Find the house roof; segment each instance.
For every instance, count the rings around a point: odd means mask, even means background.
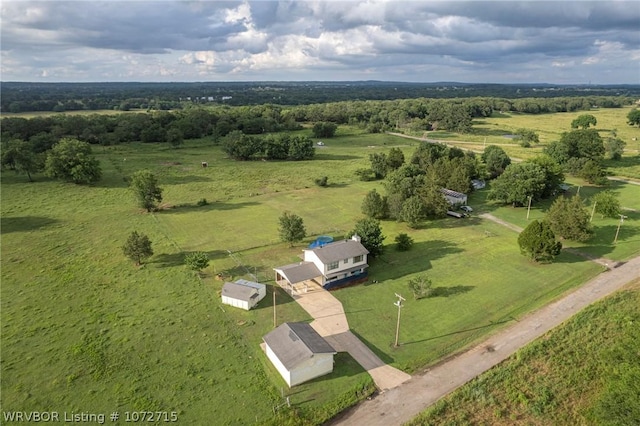
[[[369,252],[360,242],[353,240],[343,240],[334,242],[312,250],[305,250],[305,252],[310,251],[316,254],[316,255],[325,265],[329,263],[362,255],[368,254]]]
[[[268,345],[284,366],[289,370],[293,369],[302,362],[312,357],[316,354],[328,353],[335,354],[336,350],[307,323],[301,322],[295,323],[284,323],[263,337],[264,342]]]
[[[258,296],[258,289],[250,287],[242,284],[226,282],[222,288],[222,295],[238,300],[249,301],[254,298]]]
[[[467,197],[466,194],[443,188],[439,190],[445,195],[456,198],[460,198],[463,199]]]
[[[253,288],[257,290],[266,289],[266,285],[242,279],[239,279],[235,281],[235,283],[249,287]]]
[[[310,262],[303,262],[282,266],[274,269],[283,276],[284,276],[289,283],[293,284],[322,276],[322,272],[318,269],[314,263]]]

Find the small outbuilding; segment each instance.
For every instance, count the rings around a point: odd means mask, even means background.
[[[334,362],[333,357],[338,352],[307,323],[301,322],[294,323],[284,323],[263,337],[265,351],[267,356],[290,387],[294,386],[332,372]]]
[[[467,204],[467,195],[459,192],[444,188],[443,187],[440,191],[447,200],[451,205],[463,205]]]
[[[250,310],[261,300],[266,296],[266,285],[241,279],[233,283],[227,281],[223,286],[221,296],[223,305],[225,304],[246,310]]]

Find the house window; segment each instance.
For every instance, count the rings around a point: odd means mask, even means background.
[[[354,263],[357,263],[362,261],[363,259],[363,255],[359,255],[359,256],[354,257]]]
[[[335,261],[328,264],[327,269],[327,270],[331,270],[336,269],[339,267],[339,261]]]
[[[343,262],[344,264],[348,264],[349,263],[349,259],[347,258],[348,259],[344,259]]]

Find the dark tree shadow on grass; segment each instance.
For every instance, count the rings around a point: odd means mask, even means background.
[[[475,288],[475,286],[468,286],[458,285],[460,286],[444,287],[435,287],[431,289],[431,293],[428,298],[443,297],[449,297],[468,292]]]
[[[183,251],[185,252],[173,253],[166,253],[158,254],[145,263],[150,264],[156,264],[161,267],[171,267],[185,265],[185,256],[189,254],[194,253],[193,251]],[[228,256],[227,252],[220,250],[215,250],[211,251],[205,252],[208,256],[210,261],[223,258]]]
[[[314,156],[314,160],[336,161],[347,160],[351,160],[358,159],[361,157],[350,155],[335,155],[323,153],[321,154],[317,154]]]
[[[195,203],[191,204],[182,204],[163,207],[158,211],[163,214],[180,213],[205,213],[213,210],[218,211],[222,211],[240,209],[246,207],[261,205],[257,202],[228,203],[216,202],[212,202],[205,205],[199,206]]]
[[[404,346],[412,344],[425,342],[458,334],[461,334],[482,329],[486,328],[490,328],[499,325],[504,324],[513,320],[515,320],[511,318],[504,320],[495,322],[491,322],[488,324],[470,328],[459,330],[444,334],[423,339],[407,342],[402,342],[401,346]]]
[[[422,242],[415,243],[409,251],[400,252],[395,249],[395,244],[385,248],[385,252],[370,262],[369,275],[369,285],[375,281],[381,282],[390,279],[394,279],[418,272],[425,271],[431,268],[431,261],[450,255],[463,252],[465,250],[450,242],[442,240],[430,240]]]
[[[33,231],[48,227],[59,222],[58,220],[46,217],[34,216],[24,216],[22,217],[4,217],[0,218],[0,233],[5,234],[13,232],[24,232]]]

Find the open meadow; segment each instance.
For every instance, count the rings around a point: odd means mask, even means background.
[[[503,362],[439,401],[409,423],[414,426],[421,425],[490,424],[495,425],[534,424],[593,424],[636,425],[640,414],[640,407],[637,403],[640,386],[640,369],[637,362],[637,352],[640,348],[640,334],[636,325],[640,318],[640,313],[637,308],[640,303],[640,279],[625,289],[590,306],[562,325],[535,342],[531,343]]]
[[[259,347],[263,335],[273,329],[273,267],[297,261],[302,249],[318,235],[346,236],[360,217],[362,197],[374,187],[384,193],[381,182],[361,182],[353,172],[368,165],[368,154],[399,146],[408,159],[418,143],[385,134],[364,134],[354,128],[340,127],[337,136],[316,149],[315,160],[296,162],[259,161],[237,162],[227,159],[221,149],[207,140],[188,141],[180,150],[157,144],[132,144],[93,148],[103,168],[103,180],[91,187],[60,183],[37,174],[34,184],[9,171],[2,171],[1,324],[2,409],[106,413],[129,410],[176,411],[183,424],[267,424],[318,424],[373,392],[372,379],[346,354],[338,355],[333,373],[289,390]],[[343,304],[352,330],[386,362],[411,373],[460,350],[533,309],[543,305],[601,272],[601,266],[564,251],[552,265],[535,265],[519,254],[514,231],[474,215],[467,220],[445,219],[427,222],[417,231],[392,221],[385,221],[386,252],[371,262],[369,283],[333,292]],[[639,186],[615,184],[624,206],[637,210],[624,225],[616,247],[605,241],[616,221],[596,220],[598,240],[579,249],[621,260],[640,254]],[[267,297],[253,311],[245,312],[220,304],[221,274],[226,280],[256,277],[269,285]],[[163,210],[149,215],[137,207],[124,179],[143,167],[155,172],[164,191]],[[132,230],[148,234],[156,254],[140,269],[123,256],[121,247]],[[308,239],[292,248],[278,240],[278,217],[287,210],[304,218]],[[278,288],[276,292],[278,324],[287,321],[308,321],[310,316]],[[485,202],[482,191],[471,196],[471,204],[523,227],[522,209],[499,208]],[[422,273],[430,277],[439,297],[413,301],[406,282]],[[184,255],[194,251],[208,252],[211,264],[200,277],[184,267]],[[406,295],[399,348],[393,347],[397,311],[394,293]],[[416,241],[412,251],[396,252],[392,239],[404,231]],[[283,408],[275,416],[273,408],[283,402],[282,394],[290,397],[292,409]],[[329,187],[317,187],[313,180],[327,175]],[[583,186],[582,192],[591,193],[599,188]],[[208,205],[195,205],[204,197]]]

